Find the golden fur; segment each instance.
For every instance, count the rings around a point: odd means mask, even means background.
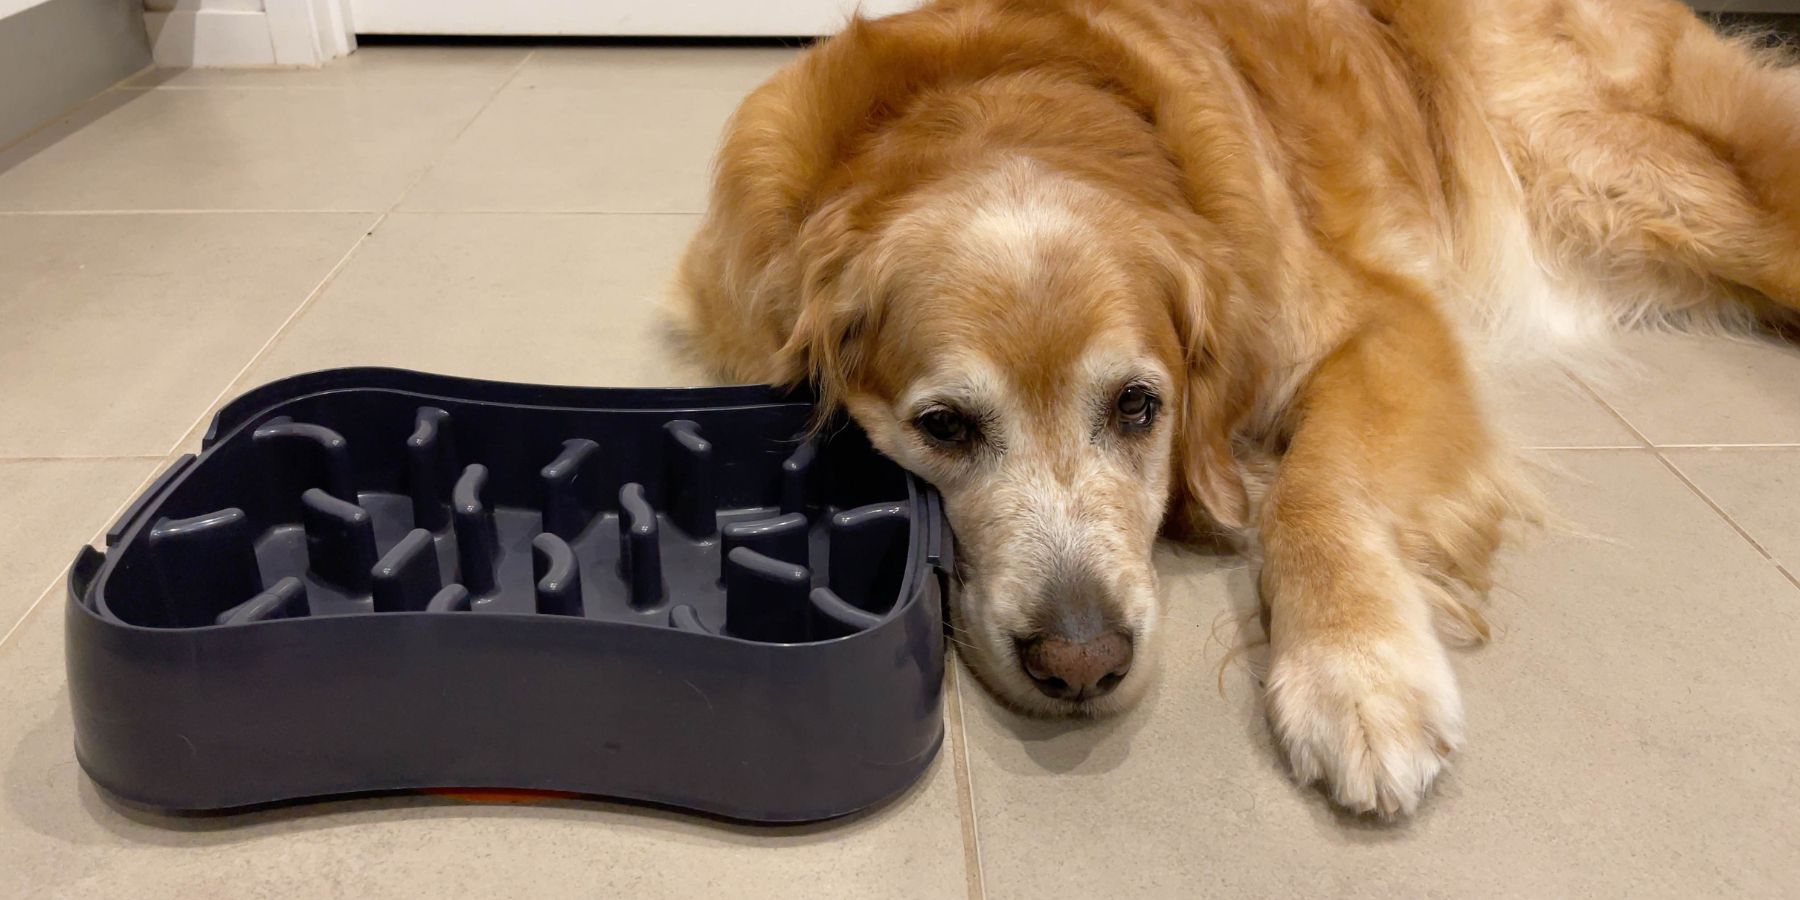
[[[1261,542],[1271,651],[1266,707],[1293,771],[1353,810],[1410,813],[1461,739],[1461,703],[1440,637],[1485,637],[1476,607],[1505,524],[1531,509],[1479,407],[1465,343],[1469,334],[1540,345],[1577,343],[1607,327],[1656,319],[1723,320],[1800,301],[1800,77],[1715,34],[1676,0],[943,0],[917,12],[852,25],[808,52],[744,102],[722,147],[711,208],[679,271],[691,341],[727,378],[818,385],[829,404],[846,406],[882,450],[943,488],[969,573],[953,612],[968,663],[999,696],[1036,713],[1106,713],[1141,694],[1146,675],[1128,675],[1112,694],[1069,700],[1043,696],[1021,670],[1017,641],[1077,607],[1136,640],[1146,669],[1157,618],[1149,551],[1157,532],[1252,531]],[[1119,426],[1106,407],[1130,383],[1159,396],[1166,412],[1142,433]],[[981,425],[980,439],[949,451],[921,434],[920,415],[943,407]],[[1276,460],[1267,490],[1246,489],[1246,462],[1258,455]]]

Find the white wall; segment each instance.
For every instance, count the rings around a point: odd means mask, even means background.
[[[138,0],[0,0],[0,145],[4,145],[96,95],[151,62]]]

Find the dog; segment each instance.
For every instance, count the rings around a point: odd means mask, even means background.
[[[1539,504],[1482,408],[1473,348],[1497,342],[1579,350],[1618,327],[1651,321],[1711,325],[1777,318],[1800,305],[1800,73],[1749,41],[1722,37],[1676,0],[945,0],[891,18],[852,21],[750,94],[726,130],[707,214],[677,270],[677,297],[690,345],[727,380],[815,384],[825,408],[847,410],[881,451],[941,489],[965,573],[950,613],[963,660],[997,697],[1028,714],[1087,717],[1119,711],[1143,694],[1155,656],[1158,606],[1151,551],[1157,537],[1255,539],[1269,650],[1264,702],[1274,737],[1297,779],[1320,784],[1342,808],[1391,818],[1412,813],[1463,738],[1463,708],[1445,646],[1487,637],[1480,609],[1497,547]]]

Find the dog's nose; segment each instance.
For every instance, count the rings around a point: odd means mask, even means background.
[[[1130,637],[1118,631],[1108,631],[1086,639],[1054,634],[1040,635],[1021,640],[1019,646],[1021,664],[1038,689],[1050,697],[1069,700],[1092,699],[1107,694],[1116,687],[1129,671],[1133,655],[1133,643]]]

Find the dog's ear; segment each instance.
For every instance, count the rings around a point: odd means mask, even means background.
[[[1257,320],[1241,286],[1223,261],[1206,259],[1205,244],[1191,238],[1159,248],[1159,267],[1165,275],[1170,313],[1184,355],[1176,450],[1177,477],[1181,512],[1191,519],[1181,524],[1191,529],[1204,529],[1208,522],[1192,520],[1194,511],[1203,511],[1212,525],[1234,530],[1248,526],[1252,507],[1241,464],[1234,453],[1234,437],[1252,411],[1261,365]]]
[[[1224,425],[1218,414],[1220,404],[1200,382],[1207,380],[1193,375],[1187,387],[1177,451],[1183,489],[1192,503],[1204,510],[1214,524],[1230,530],[1242,529],[1249,524],[1251,511],[1249,495],[1240,465],[1232,449],[1232,427]]]
[[[880,309],[877,300],[881,291],[875,273],[868,233],[854,225],[855,198],[846,196],[817,211],[807,220],[795,245],[800,274],[797,310],[775,361],[790,385],[810,381],[818,391],[822,414],[836,410],[866,360],[868,343]]]

